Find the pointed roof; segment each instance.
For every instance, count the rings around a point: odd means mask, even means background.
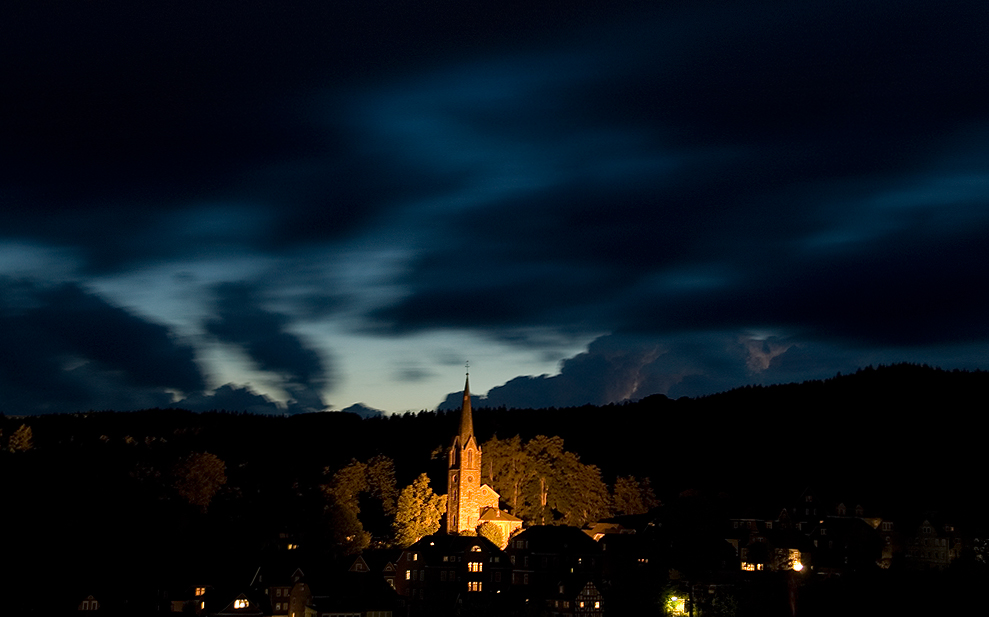
[[[474,435],[473,430],[472,415],[469,386],[469,372],[466,379],[460,421],[459,437],[460,441],[460,447],[465,447],[470,439]]]

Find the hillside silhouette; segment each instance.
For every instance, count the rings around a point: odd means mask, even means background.
[[[190,562],[249,562],[267,551],[276,551],[281,537],[311,536],[325,524],[323,487],[332,474],[354,460],[366,461],[380,454],[392,460],[399,488],[426,472],[439,493],[446,485],[443,453],[456,429],[457,414],[429,411],[363,419],[351,413],[315,413],[284,417],[224,412],[194,413],[173,408],[123,413],[107,411],[77,414],[1,418],[0,489],[7,503],[5,525],[9,553],[23,566],[5,584],[31,588],[36,567],[55,577],[104,579],[109,574],[95,563],[142,565],[112,575],[136,585],[169,578],[171,572],[188,570]],[[670,505],[683,494],[708,494],[735,504],[789,504],[808,486],[896,515],[933,510],[949,513],[969,525],[983,520],[984,508],[965,472],[982,463],[984,393],[989,389],[989,374],[903,364],[862,369],[853,374],[798,384],[741,388],[701,398],[672,400],[660,394],[624,404],[555,409],[476,409],[473,415],[479,440],[519,436],[525,442],[539,435],[556,436],[585,463],[598,466],[609,486],[620,476],[649,477],[659,500]],[[190,484],[188,474],[221,463],[223,482]],[[30,449],[15,450],[7,446],[22,424],[31,428]]]

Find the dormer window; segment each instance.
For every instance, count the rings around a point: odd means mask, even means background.
[[[205,594],[205,587],[196,587],[194,591],[194,595],[197,596],[201,596]]]
[[[234,609],[243,609],[248,608],[250,604],[248,600],[243,598],[239,598],[234,601]]]

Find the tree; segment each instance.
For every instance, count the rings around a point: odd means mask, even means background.
[[[651,487],[649,477],[639,481],[633,476],[617,477],[613,492],[613,505],[615,514],[621,515],[626,514],[630,515],[646,513],[659,505],[659,501]]]
[[[368,461],[366,465],[367,490],[371,496],[380,501],[382,510],[386,515],[391,516],[395,513],[398,492],[396,486],[394,460],[379,454]]]
[[[528,463],[528,456],[518,435],[505,440],[500,440],[495,436],[482,445],[483,457],[482,478],[487,478],[487,483],[499,493],[511,512],[515,513],[519,512],[523,499],[523,488],[534,476],[534,471]]]
[[[370,544],[370,534],[366,532],[359,518],[360,511],[359,498],[360,494],[368,489],[366,464],[353,459],[348,465],[334,473],[329,483],[321,486],[327,501],[325,508],[327,516],[327,528],[330,540],[337,550],[346,555],[358,553]],[[328,467],[323,473],[329,473]]]
[[[25,424],[21,424],[19,428],[12,434],[9,440],[9,449],[11,452],[26,451],[33,449],[33,435],[32,428]]]
[[[505,538],[501,528],[494,523],[489,521],[480,525],[477,530],[477,534],[482,537],[484,537],[503,550],[507,545],[507,539]]]
[[[321,486],[327,501],[326,508],[329,535],[332,543],[345,554],[354,554],[368,547],[371,541],[371,536],[360,519],[361,509],[361,496],[368,496],[377,501],[383,514],[389,517],[395,512],[395,493],[394,462],[389,458],[379,455],[365,462],[355,460],[333,474],[330,482]],[[372,516],[372,529],[378,529],[374,524],[377,517]],[[329,474],[328,467],[323,473]]]
[[[484,466],[482,472],[502,496],[512,512],[530,524],[565,524],[579,526],[610,515],[610,495],[597,467],[581,463],[578,455],[565,450],[562,438],[538,436],[523,445],[517,436],[507,440],[491,439],[482,446],[484,453]]]
[[[218,457],[208,452],[190,454],[176,464],[172,471],[173,485],[179,495],[192,505],[197,506],[205,513],[212,499],[218,491],[228,481],[225,472],[225,462]]]
[[[440,521],[446,510],[446,497],[437,495],[431,489],[427,475],[423,473],[415,479],[413,483],[403,489],[399,495],[393,526],[395,537],[395,543],[403,548],[409,546],[425,536],[437,532],[440,528]]]

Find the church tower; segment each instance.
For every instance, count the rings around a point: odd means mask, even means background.
[[[449,454],[447,518],[446,531],[450,534],[458,534],[468,530],[472,531],[478,526],[481,502],[485,501],[481,494],[480,478],[481,462],[481,450],[474,435],[472,417],[468,373],[465,384],[458,434],[454,436]]]

